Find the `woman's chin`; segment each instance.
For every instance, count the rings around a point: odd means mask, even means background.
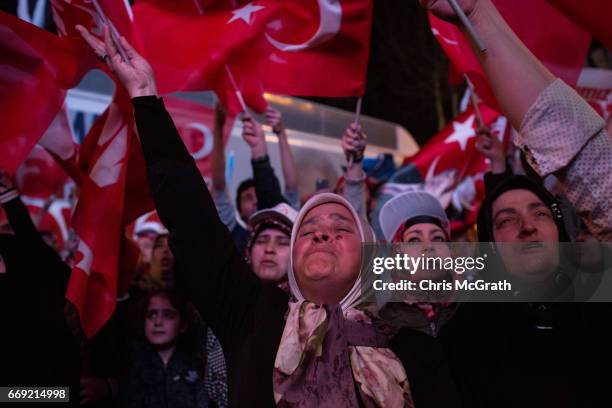
[[[333,263],[321,260],[312,262],[305,268],[305,276],[308,280],[315,281],[323,280],[332,275],[334,271],[334,267]]]

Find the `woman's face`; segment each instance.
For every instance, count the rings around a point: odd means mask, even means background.
[[[311,301],[323,304],[330,304],[337,303],[346,295],[353,285],[359,273],[361,258],[361,238],[358,226],[350,211],[341,204],[333,203],[327,203],[315,207],[307,213],[299,227],[293,251],[293,262],[296,279],[301,291],[305,298]]]
[[[420,223],[411,226],[405,230],[402,236],[402,252],[411,257],[438,257],[443,259],[451,256],[451,252],[447,242],[446,233],[437,225],[429,223]],[[446,270],[429,268],[426,276],[415,272],[415,276],[419,279],[425,278],[436,280],[449,278]]]
[[[273,282],[280,282],[286,278],[290,256],[290,237],[280,230],[273,228],[268,228],[259,233],[251,249],[251,260],[253,271],[261,280]]]
[[[149,343],[158,348],[165,348],[175,344],[179,334],[183,332],[185,328],[181,317],[179,313],[172,305],[167,297],[162,295],[155,295],[150,298],[145,318],[145,336]]]

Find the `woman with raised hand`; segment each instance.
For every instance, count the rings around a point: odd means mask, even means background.
[[[524,153],[530,166],[542,177],[554,173],[562,184],[569,200],[594,236],[601,241],[612,241],[612,142],[605,129],[605,122],[575,91],[551,73],[526,47],[507,24],[491,0],[456,0],[486,45],[486,51],[481,52],[472,47],[484,70],[503,113],[519,133],[515,143]],[[458,20],[448,0],[419,0],[421,5],[427,8],[437,17],[458,24]]]
[[[231,406],[354,407],[413,407],[411,392],[402,362],[387,345],[394,332],[378,318],[376,310],[363,303],[361,295],[361,272],[362,244],[372,240],[371,230],[346,200],[335,194],[320,194],[311,198],[299,212],[291,234],[289,278],[291,297],[273,283],[263,283],[252,272],[237,249],[226,227],[219,219],[213,201],[195,164],[184,145],[157,92],[151,66],[122,38],[120,42],[129,60],[123,61],[106,28],[104,43],[79,27],[83,36],[99,56],[104,58],[131,95],[151,190],[160,218],[169,231],[171,248],[176,258],[184,267],[177,275],[177,283],[189,296],[220,340],[227,358],[229,377],[229,398]]]

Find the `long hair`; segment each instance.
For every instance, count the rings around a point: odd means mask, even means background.
[[[146,294],[141,300],[138,306],[137,331],[137,338],[143,342],[148,343],[145,334],[145,320],[150,301],[153,297],[158,296],[166,298],[169,302],[177,311],[180,317],[184,330],[178,336],[176,343],[177,350],[191,354],[200,356],[203,346],[200,340],[205,339],[205,335],[206,329],[203,325],[200,317],[195,309],[183,294],[173,289],[154,289]]]

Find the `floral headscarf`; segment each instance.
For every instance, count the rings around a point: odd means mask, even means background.
[[[361,275],[357,279],[353,286],[338,305],[319,305],[305,299],[300,291],[293,268],[293,250],[299,227],[308,211],[320,205],[330,203],[340,204],[350,211],[358,227],[362,243],[373,242],[373,232],[343,197],[329,192],[312,197],[302,208],[294,225],[291,238],[292,255],[289,271],[289,282],[292,298],[290,302],[285,327],[276,357],[273,378],[275,400],[278,406],[305,407],[357,407],[360,401],[366,407],[414,407],[406,373],[402,364],[394,353],[387,348],[388,341],[394,333],[393,329],[378,318],[376,308],[370,304],[361,304]]]

